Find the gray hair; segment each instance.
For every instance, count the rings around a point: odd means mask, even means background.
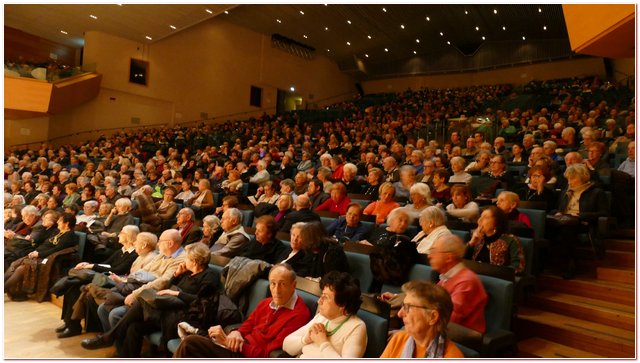
[[[351,170],[353,173],[357,173],[357,166],[355,164],[351,163],[347,163],[343,166],[343,170]]]
[[[149,232],[140,232],[137,236],[136,238],[139,239],[143,240],[151,250],[155,250],[158,241],[158,237],[154,234]]]
[[[84,206],[89,206],[97,209],[99,205],[99,203],[97,201],[93,200],[89,200],[84,203]]]
[[[226,210],[225,213],[228,213],[229,216],[234,219],[237,220],[238,224],[241,224],[243,219],[243,215],[241,211],[239,209],[235,208],[230,208]]]
[[[399,169],[399,173],[402,174],[408,173],[415,176],[416,172],[416,170],[413,166],[409,165],[404,165]]]
[[[441,241],[442,245],[442,252],[450,252],[454,254],[458,260],[462,260],[465,254],[466,250],[466,246],[461,238],[454,234],[450,234],[448,235],[444,235],[438,238],[436,241]]]
[[[431,203],[431,194],[430,189],[428,185],[424,183],[417,183],[410,187],[410,194],[413,193],[417,193],[423,196],[425,199],[427,203]]]
[[[435,206],[429,206],[423,210],[420,214],[420,223],[424,223],[433,222],[435,226],[440,226],[445,224],[447,220],[446,214],[442,209]]]
[[[395,208],[388,214],[387,219],[387,224],[390,225],[398,218],[403,214],[408,218],[410,225],[412,222],[412,218],[410,214],[405,210],[401,208]]]
[[[121,206],[125,207],[125,206],[131,209],[132,205],[132,203],[130,199],[128,198],[121,198],[117,200],[116,199],[115,206],[117,207]]]
[[[190,220],[195,221],[195,215],[194,211],[191,208],[185,207],[181,209],[180,212],[185,212],[189,214],[190,216]]]
[[[219,229],[221,224],[220,220],[217,216],[213,215],[208,215],[204,217],[202,221],[203,225],[207,225],[214,231]]]
[[[567,168],[564,174],[564,176],[568,179],[572,177],[578,177],[582,182],[586,182],[590,180],[590,173],[586,165],[582,164],[573,164],[568,167]]]
[[[139,227],[134,225],[126,225],[122,228],[120,233],[123,233],[128,241],[131,243],[133,243],[140,232]]]
[[[28,205],[21,209],[21,214],[23,218],[27,215],[31,215],[38,216],[40,215],[40,213],[37,207],[30,205]]]
[[[464,158],[457,156],[455,157],[453,157],[450,162],[452,164],[456,164],[461,165],[462,169],[463,168],[466,166],[466,162]]]

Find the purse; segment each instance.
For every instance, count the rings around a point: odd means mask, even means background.
[[[82,281],[90,282],[94,277],[97,273],[96,271],[89,269],[77,269],[73,268],[69,270],[68,275],[70,277],[74,277]]]

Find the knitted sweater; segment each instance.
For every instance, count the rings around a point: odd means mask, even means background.
[[[437,284],[447,290],[451,296],[452,301],[454,306],[450,321],[479,332],[484,333],[486,329],[484,314],[485,307],[488,299],[482,283],[476,274],[467,268],[462,268],[457,274],[446,280],[440,280]]]

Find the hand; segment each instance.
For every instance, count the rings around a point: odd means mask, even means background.
[[[123,282],[126,280],[121,277],[111,272],[109,276],[113,281],[117,283],[122,282]]]
[[[165,289],[157,292],[157,295],[162,296],[177,296],[179,295],[179,291],[169,289]]]
[[[389,292],[385,292],[379,295],[378,299],[384,302],[389,302],[389,301],[397,296],[397,294]]]
[[[242,349],[244,343],[244,339],[242,337],[241,332],[240,334],[237,330],[230,333],[230,334],[226,336],[226,344],[227,348],[233,352],[240,352]]]
[[[90,264],[86,262],[81,262],[77,264],[74,268],[74,269],[78,270],[87,268],[89,267],[85,267]]]
[[[32,252],[28,254],[28,257],[32,259],[37,259],[39,255],[38,251],[32,251]]]
[[[110,215],[117,214],[117,208],[114,207],[110,212]]]
[[[227,337],[224,331],[220,325],[215,326],[211,327],[208,330],[208,335],[213,341],[223,345],[226,346],[226,341]]]
[[[178,276],[182,274],[188,270],[185,262],[184,262],[180,264],[177,269],[174,273],[174,276]]]
[[[325,327],[324,325],[320,323],[315,323],[317,324],[312,325],[309,330],[309,336],[311,340],[312,341],[317,344],[320,344],[324,342],[328,341],[327,335],[326,332]]]
[[[358,244],[369,245],[369,246],[373,246],[374,245],[370,243],[370,242],[366,240],[365,240],[358,241]]]
[[[14,237],[15,236],[15,232],[10,230],[6,230],[4,233],[4,237],[8,239],[10,239]]]
[[[132,306],[136,299],[135,298],[133,294],[130,294],[125,298],[124,303],[124,304],[128,306]]]

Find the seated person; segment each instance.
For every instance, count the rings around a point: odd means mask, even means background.
[[[87,240],[93,243],[88,243],[86,253],[90,256],[86,259],[90,262],[99,262],[109,257],[117,247],[117,236],[121,230],[126,225],[134,225],[134,220],[131,212],[132,203],[130,199],[126,198],[120,198],[115,203],[115,208],[112,209],[104,222],[105,229],[97,235],[88,235]]]
[[[284,264],[273,265],[269,273],[269,284],[271,296],[261,301],[245,321],[238,329],[226,334],[221,326],[214,326],[209,329],[209,336],[191,335],[185,337],[174,354],[174,358],[267,358],[272,350],[281,349],[284,339],[309,321],[310,313],[302,298],[298,297],[295,291],[296,283],[296,274],[288,265]]]
[[[278,230],[280,232],[288,232],[293,224],[300,222],[304,222],[319,221],[321,220],[319,215],[310,209],[311,205],[309,198],[306,194],[303,194],[298,196],[295,203],[296,205],[296,210],[289,213],[285,215],[282,221],[284,222],[278,224],[281,225]]]
[[[487,173],[490,171],[490,167],[491,153],[483,150],[476,155],[476,160],[468,164],[464,170],[466,172],[472,175],[480,175],[483,173]]]
[[[175,199],[181,201],[183,205],[194,196],[194,194],[191,190],[191,182],[187,180],[184,180],[181,184],[181,189],[179,193],[175,196]]]
[[[319,313],[304,326],[287,336],[283,343],[283,350],[290,355],[302,358],[362,358],[367,347],[367,333],[365,323],[356,315],[361,303],[359,283],[349,273],[333,271],[323,276],[319,283],[323,293],[318,300]]]
[[[208,248],[212,247],[219,238],[223,232],[220,219],[214,215],[208,215],[203,218],[202,223],[202,239],[198,242],[205,244]]]
[[[421,212],[419,219],[419,223],[421,227],[421,230],[411,241],[417,244],[417,251],[422,254],[428,254],[429,249],[431,248],[433,244],[440,236],[452,234],[445,224],[446,220],[446,216],[443,210],[435,206],[429,206]]]
[[[475,223],[479,216],[479,207],[471,198],[471,193],[469,187],[465,185],[454,185],[451,189],[452,203],[446,206],[446,213],[451,216],[459,219],[464,222]]]
[[[161,225],[165,226],[166,225],[175,218],[178,210],[178,207],[174,200],[177,193],[176,189],[172,186],[169,186],[164,189],[163,195],[163,199],[155,203],[156,211],[158,216],[161,220]]]
[[[346,192],[346,188],[343,183],[337,182],[332,185],[330,194],[330,198],[316,208],[315,212],[322,211],[327,211],[344,215],[346,214],[347,207],[351,202],[350,198],[348,197]]]
[[[363,215],[373,215],[377,218],[375,219],[376,224],[383,224],[391,211],[401,206],[396,202],[394,200],[396,190],[393,185],[393,184],[389,182],[385,182],[380,186],[379,195],[380,200],[370,203],[363,211]]]
[[[285,217],[294,212],[293,208],[294,204],[294,200],[291,194],[282,194],[279,199],[277,203],[277,209],[271,213],[276,221],[276,231],[283,227],[285,223]]]
[[[494,196],[497,189],[511,190],[514,185],[514,181],[512,175],[507,172],[507,167],[505,158],[501,155],[495,155],[490,162],[490,168],[488,172],[481,175],[477,180],[473,180],[471,184],[477,196],[485,198],[491,198]]]
[[[451,296],[445,289],[430,282],[422,281],[410,281],[402,285],[402,290],[405,295],[398,316],[404,321],[405,329],[397,332],[391,338],[380,358],[463,358],[464,356],[454,343],[447,336],[447,328],[454,306]]]
[[[337,218],[328,226],[326,230],[329,235],[334,237],[337,241],[342,242],[348,241],[355,242],[362,240],[369,231],[369,227],[361,222],[361,219],[363,207],[358,203],[349,203],[346,215]]]
[[[516,193],[508,191],[503,191],[498,196],[496,204],[501,210],[507,214],[509,221],[508,232],[523,237],[534,237],[531,222],[528,216],[517,209],[520,202],[520,198]]]
[[[410,165],[403,165],[400,169],[400,181],[393,183],[395,190],[394,196],[403,203],[410,199],[410,190],[412,186],[416,184],[416,171],[414,167]]]
[[[302,241],[306,249],[305,251],[308,257],[308,274],[304,277],[311,277],[318,280],[327,273],[331,271],[349,272],[349,267],[346,255],[341,245],[335,240],[328,236],[321,222],[306,222],[302,231]]]
[[[257,189],[257,193],[253,196],[249,196],[248,198],[249,202],[255,206],[261,203],[276,204],[280,196],[276,190],[276,186],[270,181],[266,181]]]
[[[213,194],[210,188],[210,184],[209,180],[203,178],[198,181],[198,189],[194,196],[185,202],[185,205],[190,207],[201,218],[205,215],[213,212],[215,206],[214,201]]]
[[[385,176],[383,170],[377,167],[374,167],[368,170],[366,182],[363,187],[363,194],[370,196],[373,200],[377,200],[378,196],[379,188]]]
[[[507,233],[508,225],[508,217],[501,209],[492,205],[484,209],[478,221],[478,227],[473,233],[471,239],[467,245],[467,257],[475,261],[489,263],[493,265],[510,267],[515,270],[516,274],[522,273],[525,268],[525,259],[523,249],[519,239],[515,236]]]
[[[424,183],[416,183],[411,187],[410,192],[410,198],[412,203],[402,207],[410,216],[413,221],[419,218],[421,212],[431,205],[431,196],[430,189],[428,185]]]
[[[287,249],[288,253],[283,254],[277,262],[280,263],[286,263],[293,269],[298,276],[307,276],[309,271],[307,251],[308,247],[304,242],[302,238],[302,230],[305,228],[306,222],[297,222],[290,228],[290,247]]]
[[[541,166],[534,166],[529,170],[528,175],[529,183],[519,190],[519,195],[521,200],[535,202],[542,202],[546,203],[547,211],[550,211],[556,204],[556,198],[553,190],[547,187],[546,183],[550,176],[549,169]]]
[[[266,216],[262,216],[256,219],[256,226],[255,235],[246,245],[240,255],[247,258],[261,260],[273,264],[280,260],[289,253],[288,248],[279,240],[275,238],[277,230],[276,227],[276,223],[273,217],[268,215]]]
[[[242,212],[236,208],[229,208],[222,214],[221,225],[223,232],[220,236],[210,248],[211,255],[223,256],[228,258],[232,258],[240,254],[250,239],[249,235],[245,231],[242,225]]]
[[[195,226],[196,219],[195,212],[190,208],[186,207],[181,209],[178,213],[176,217],[176,223],[173,227],[179,232],[182,239],[182,246],[187,245],[199,241],[202,237],[202,232],[199,227]]]
[[[472,176],[468,173],[464,171],[466,163],[463,157],[456,156],[452,158],[450,162],[452,171],[453,171],[453,175],[449,178],[448,183],[461,183],[468,184],[472,181]]]
[[[433,199],[433,203],[439,206],[448,205],[451,201],[451,189],[447,183],[448,177],[449,179],[449,174],[447,170],[443,168],[439,168],[434,170],[432,180],[433,188],[431,191],[431,196]]]

